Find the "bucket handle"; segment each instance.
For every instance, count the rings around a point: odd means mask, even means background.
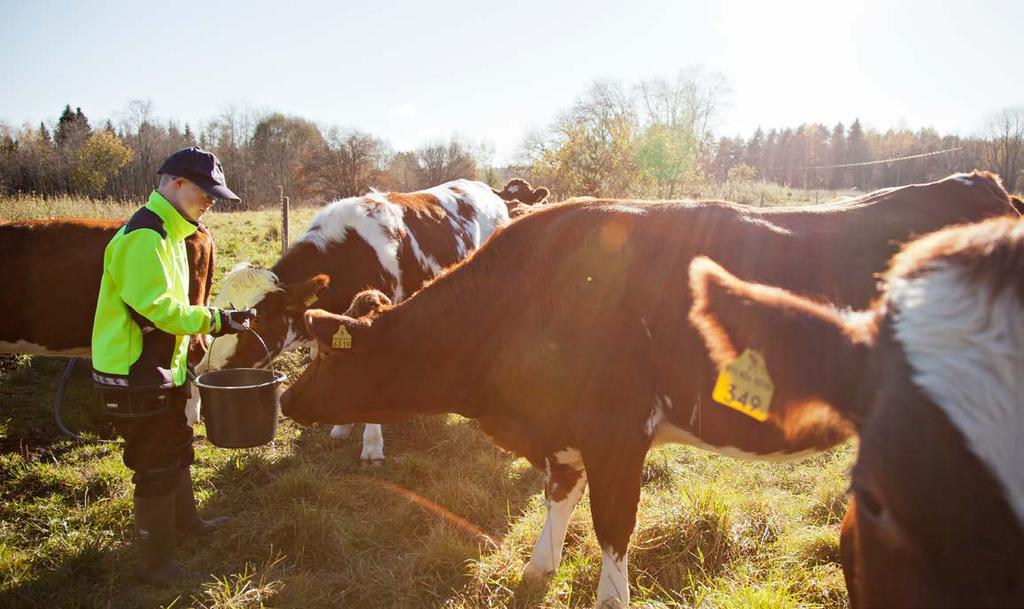
[[[251,327],[245,331],[252,333],[263,347],[268,357],[268,361],[271,371],[276,375],[277,372],[273,362],[273,357],[267,345],[260,335]],[[206,356],[207,359],[211,357],[213,349],[212,348],[216,340],[221,336],[217,336],[211,341],[208,352]]]

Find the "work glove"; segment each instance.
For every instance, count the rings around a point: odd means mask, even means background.
[[[212,334],[214,336],[221,336],[227,334],[234,334],[249,330],[252,323],[256,321],[257,313],[255,309],[236,310],[230,309],[218,309],[221,321],[221,326],[220,331]]]

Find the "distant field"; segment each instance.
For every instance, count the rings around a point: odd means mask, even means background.
[[[179,595],[136,585],[130,575],[137,556],[132,548],[131,481],[116,445],[84,445],[62,439],[51,420],[51,403],[64,361],[20,356],[3,360],[0,380],[0,607],[330,608],[335,607],[590,607],[601,565],[586,498],[572,519],[563,565],[546,588],[521,585],[520,575],[543,523],[542,476],[525,462],[497,449],[473,421],[454,416],[422,418],[384,428],[388,461],[380,468],[360,468],[358,437],[334,444],[324,427],[305,429],[284,420],[273,445],[234,452],[210,446],[199,426],[195,475],[202,511],[233,517],[227,529],[204,543],[188,542],[179,553],[187,567],[205,576]],[[850,444],[797,464],[746,463],[679,446],[659,447],[648,456],[638,525],[628,559],[636,607],[790,608],[848,606],[838,556],[838,526],[846,507],[846,489],[855,446]],[[280,253],[279,213],[269,212],[213,213],[204,218],[218,241],[218,277],[240,260],[271,264]],[[0,220],[57,215],[127,217],[135,207],[75,200],[0,199]],[[71,427],[109,437],[110,426],[95,413],[87,374],[78,372],[65,403]],[[292,238],[302,232],[315,210],[299,209],[292,214]],[[292,376],[302,367],[304,355],[294,354],[279,363]]]

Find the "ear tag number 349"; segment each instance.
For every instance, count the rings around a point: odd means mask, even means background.
[[[719,375],[712,393],[712,400],[741,412],[761,422],[767,420],[774,387],[768,373],[764,358],[759,352],[747,349],[741,356],[724,366]]]

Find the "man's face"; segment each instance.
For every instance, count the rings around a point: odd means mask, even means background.
[[[176,188],[174,195],[174,202],[182,213],[192,221],[199,221],[202,216],[215,202],[214,198],[193,182],[185,178],[178,177],[174,181]]]

